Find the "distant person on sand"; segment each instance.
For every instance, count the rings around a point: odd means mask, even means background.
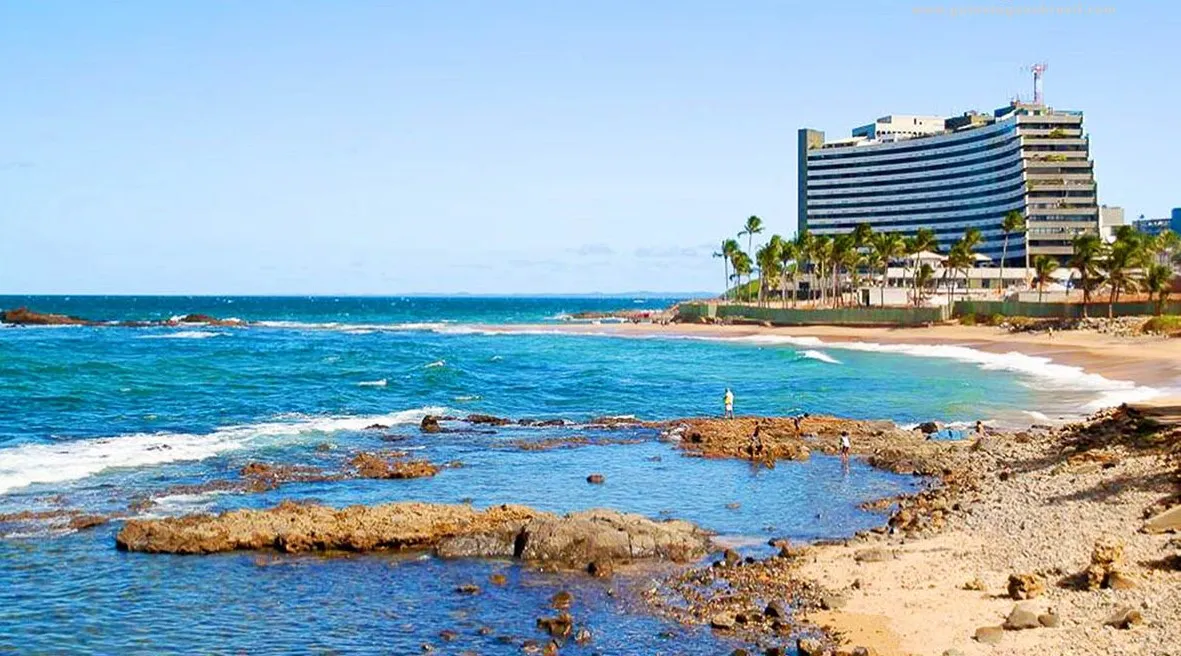
[[[1048,337],[1051,342],[1053,339],[1054,334],[1054,330],[1053,326],[1049,326],[1048,329]]]
[[[975,432],[979,435],[983,435],[984,431],[984,425],[981,420],[977,420],[975,427]]]
[[[724,403],[724,417],[731,420],[734,416],[733,410],[734,396],[730,388],[726,388],[723,399]]]
[[[847,460],[851,449],[851,445],[848,431],[842,431],[840,438],[840,452],[842,460]]]

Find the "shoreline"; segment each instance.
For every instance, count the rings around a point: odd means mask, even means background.
[[[770,327],[751,325],[650,324],[615,324],[542,324],[480,325],[477,329],[492,333],[545,332],[615,337],[656,337],[702,339],[780,338],[795,339],[815,338],[824,342],[813,346],[843,348],[844,343],[877,344],[889,346],[950,346],[967,348],[995,355],[1018,354],[1048,360],[1047,364],[1075,367],[1087,374],[1096,374],[1114,383],[1126,382],[1160,391],[1154,398],[1135,399],[1134,402],[1168,403],[1181,398],[1181,340],[1152,336],[1122,337],[1079,331],[1057,332],[1051,337],[1043,333],[1013,333],[994,327],[948,325],[908,328],[826,326]]]

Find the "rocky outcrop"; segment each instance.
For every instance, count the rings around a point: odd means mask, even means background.
[[[272,549],[284,552],[326,551],[330,550],[363,551],[390,549],[434,549],[441,557],[509,557],[566,568],[585,569],[590,562],[626,562],[651,558],[681,562],[705,554],[709,543],[707,534],[685,521],[656,522],[640,516],[607,510],[595,510],[558,516],[524,507],[504,505],[480,511],[469,506],[409,502],[372,506],[357,506],[341,509],[287,501],[269,510],[237,510],[216,515],[192,515],[187,517],[128,521],[115,539],[119,549],[155,553],[200,554],[242,550]]]
[[[1008,594],[1012,599],[1019,600],[1031,599],[1044,594],[1046,587],[1046,583],[1045,578],[1038,574],[1034,573],[1026,573],[1022,574],[1016,573],[1009,576],[1007,590]]]
[[[24,307],[0,312],[0,323],[5,323],[19,325],[94,325],[95,322],[80,318],[67,315],[37,312]]]
[[[243,321],[236,319],[222,319],[209,315],[196,313],[194,314],[187,314],[175,319],[171,319],[165,323],[169,325],[175,325],[198,324],[214,326],[235,326],[244,325]]]
[[[440,471],[440,467],[426,460],[407,460],[401,458],[402,452],[394,456],[362,452],[351,458],[350,464],[355,468],[357,476],[362,478],[383,479],[405,479],[431,477],[435,475]]]

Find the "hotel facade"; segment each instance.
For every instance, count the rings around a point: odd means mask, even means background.
[[[1043,105],[1013,103],[989,115],[972,112],[949,118],[934,116],[888,116],[853,130],[851,138],[825,142],[824,132],[808,129],[799,130],[798,228],[820,236],[850,233],[859,223],[868,223],[876,231],[912,235],[921,228],[933,229],[944,251],[969,228],[979,229],[984,237],[977,251],[1000,261],[1003,245],[1002,219],[1013,209],[1027,217],[1030,255],[1046,254],[1062,260],[1072,252],[1071,243],[1074,235],[1099,232],[1097,193],[1082,112],[1054,110]],[[1025,246],[1019,235],[1011,236],[1007,256],[1011,263],[1025,262]]]

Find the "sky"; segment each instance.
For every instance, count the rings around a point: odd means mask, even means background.
[[[888,113],[949,114],[1002,107],[1015,95],[1031,96],[1028,65],[1046,61],[1045,94],[1051,107],[1085,110],[1101,203],[1124,206],[1128,216],[1163,216],[1180,203],[1181,3],[1109,0],[792,2],[663,0],[329,1],[296,0],[52,1],[0,0],[0,293],[85,294],[477,294],[719,290],[725,273],[711,253],[752,214],[762,217],[770,234],[793,235],[796,215],[796,130],[808,126],[837,136]]]

